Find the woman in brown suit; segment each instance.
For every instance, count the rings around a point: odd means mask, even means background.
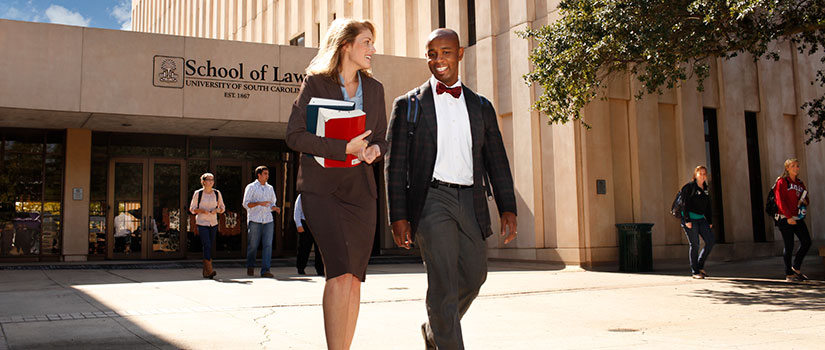
[[[375,29],[371,22],[348,19],[340,19],[333,22],[327,32],[318,53],[307,69],[308,74],[294,103],[287,129],[286,144],[294,150],[303,153],[298,175],[298,189],[302,194],[303,208],[307,221],[311,226],[325,263],[326,282],[323,299],[325,331],[329,349],[348,349],[352,342],[360,304],[360,287],[365,278],[366,269],[372,247],[377,216],[376,199],[378,194],[372,166],[387,150],[385,138],[387,126],[383,85],[372,77],[369,71],[375,49],[373,45]],[[349,141],[320,137],[306,130],[306,106],[312,97],[354,101],[359,109],[366,113],[366,132]],[[314,156],[344,161],[347,155],[355,155],[363,162],[350,168],[324,168],[315,161]]]

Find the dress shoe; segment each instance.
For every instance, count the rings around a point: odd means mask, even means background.
[[[266,273],[262,273],[261,277],[266,278],[272,278],[275,276],[270,272],[264,272]]]
[[[254,276],[254,268],[252,267],[248,267],[247,270],[247,276]]]
[[[422,323],[421,328],[422,335],[425,341],[425,349],[428,350],[436,350],[437,348],[433,339],[428,337],[427,328],[427,323]]]
[[[305,269],[298,269],[298,274],[301,275],[306,275]]]

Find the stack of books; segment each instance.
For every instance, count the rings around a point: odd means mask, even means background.
[[[307,111],[306,116],[307,124],[306,126],[308,131],[320,137],[324,137],[349,141],[353,138],[365,132],[366,114],[359,109],[355,109],[355,102],[320,98],[312,98],[306,107]],[[333,160],[317,156],[313,157],[320,165],[326,168],[341,168],[357,166],[361,162],[354,155],[348,155],[344,161]]]

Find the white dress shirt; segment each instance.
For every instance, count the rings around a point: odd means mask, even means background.
[[[299,194],[295,201],[294,206],[294,208],[293,219],[295,223],[297,228],[303,227],[302,226],[302,220],[305,220],[305,216],[302,208],[302,204],[301,195]]]
[[[455,98],[448,93],[438,94],[436,86],[440,82],[432,75],[429,81],[432,89],[435,107],[437,124],[437,151],[433,176],[437,180],[450,183],[464,185],[473,185],[472,138],[469,117],[463,91],[459,97]],[[462,87],[460,76],[456,83],[449,87]]]
[[[273,187],[267,183],[262,185],[259,180],[256,180],[246,186],[242,204],[245,209],[247,209],[247,222],[268,223],[273,221],[272,208],[276,207],[277,199]],[[250,208],[249,204],[253,202],[262,202],[267,201],[271,203],[270,206],[257,206]]]

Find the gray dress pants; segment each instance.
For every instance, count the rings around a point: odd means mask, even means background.
[[[427,272],[428,284],[426,303],[430,325],[426,329],[428,338],[433,339],[440,350],[464,349],[460,321],[479,292],[481,285],[485,282],[487,273],[486,248],[482,234],[474,213],[472,189],[460,189],[441,186],[430,189],[425,203],[415,241],[420,248]]]

